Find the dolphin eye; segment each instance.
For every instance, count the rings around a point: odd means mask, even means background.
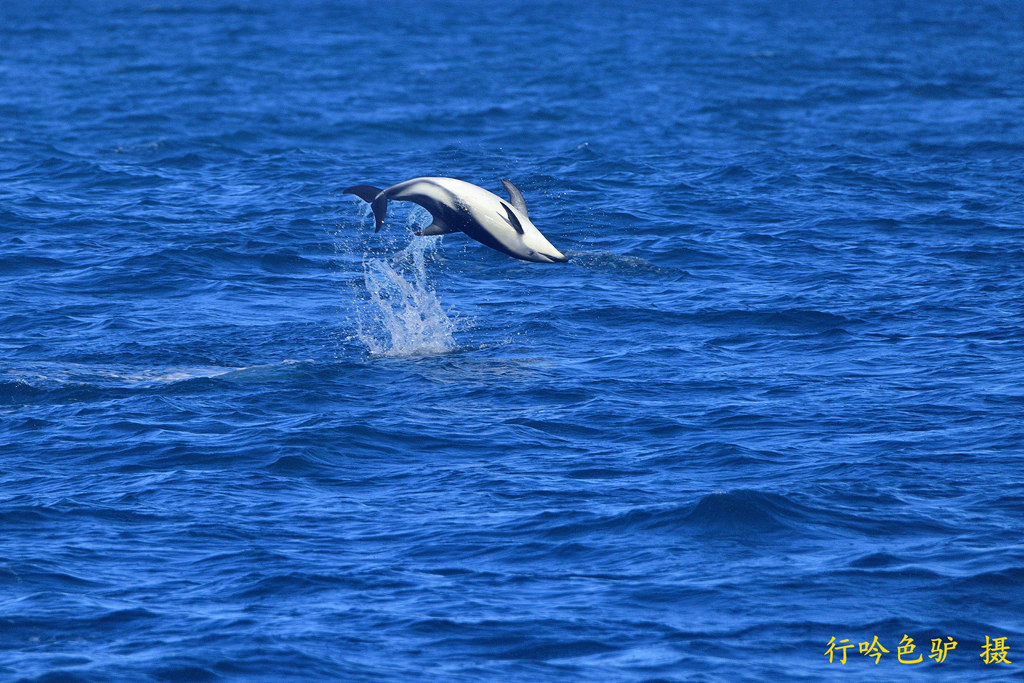
[[[516,216],[511,207],[501,201],[501,205],[505,210],[508,216],[505,220],[521,235],[525,234],[521,224],[519,220]]]

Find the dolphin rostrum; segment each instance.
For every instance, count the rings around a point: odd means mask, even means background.
[[[426,236],[462,232],[485,245],[517,259],[541,263],[565,263],[569,259],[552,246],[530,220],[522,193],[507,179],[500,180],[511,198],[508,202],[485,189],[461,180],[439,177],[419,177],[397,184],[383,190],[369,185],[358,185],[345,189],[343,193],[355,195],[371,204],[375,220],[375,231],[379,231],[385,219],[388,199],[413,202],[427,210],[433,218],[432,224],[415,234]]]

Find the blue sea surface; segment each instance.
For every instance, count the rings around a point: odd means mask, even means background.
[[[7,1],[0,5],[0,673],[2,681],[506,681],[1021,680],[1024,670],[1024,4],[1017,2],[415,2]],[[413,237],[431,218],[413,204],[392,202],[386,227],[376,235],[367,204],[341,191],[352,184],[386,186],[419,176],[459,177],[501,194],[500,177],[521,187],[536,225],[572,262],[550,266],[516,261],[460,235]],[[983,649],[986,639],[1005,638],[1007,664]],[[886,652],[877,660],[858,651],[875,637]],[[931,641],[959,643],[938,663]]]

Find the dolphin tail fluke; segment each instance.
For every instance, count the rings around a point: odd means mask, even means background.
[[[371,204],[377,196],[383,191],[379,188],[367,185],[357,185],[348,188],[343,191],[344,194],[352,194],[357,196],[364,201]]]
[[[382,192],[372,201],[371,206],[375,220],[375,232],[380,232],[387,210],[387,196]]]
[[[387,198],[384,194],[383,190],[369,185],[358,185],[347,188],[343,192],[346,194],[352,194],[371,204],[375,220],[375,232],[379,232],[383,224],[387,209]]]

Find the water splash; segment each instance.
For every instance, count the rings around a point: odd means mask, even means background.
[[[432,255],[440,241],[437,237],[413,237],[409,244],[393,255],[364,253],[363,262],[363,285],[366,289],[356,316],[356,337],[376,356],[416,356],[445,354],[457,349],[454,337],[457,324],[441,304],[429,280],[427,266],[428,256]],[[411,211],[406,224],[412,228],[429,223],[429,213],[425,222],[419,211]],[[400,237],[391,240],[404,239],[407,233],[396,231]]]

